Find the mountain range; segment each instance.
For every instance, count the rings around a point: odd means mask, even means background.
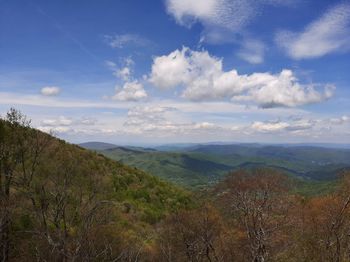
[[[221,179],[231,171],[239,169],[249,169],[261,167],[267,167],[275,169],[306,183],[319,184],[329,183],[337,179],[337,174],[341,173],[343,170],[350,169],[350,149],[345,148],[323,147],[320,145],[270,145],[250,143],[248,144],[180,144],[157,146],[152,148],[120,146],[95,142],[80,144],[80,146],[96,151],[110,158],[141,169],[149,173],[180,185],[190,188],[203,187],[215,183]]]

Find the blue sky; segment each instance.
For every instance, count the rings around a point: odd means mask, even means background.
[[[120,0],[86,1],[0,0],[0,111],[2,115],[12,106],[21,110],[31,118],[35,127],[73,142],[94,140],[126,144],[223,141],[280,143],[311,142],[350,143],[350,1],[272,0],[154,0],[150,1],[132,0],[124,1]]]

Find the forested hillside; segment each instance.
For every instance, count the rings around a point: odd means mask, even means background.
[[[111,261],[115,259],[130,260],[141,254],[143,247],[152,236],[153,226],[169,213],[188,206],[191,201],[188,193],[141,171],[121,164],[105,157],[53,137],[31,128],[28,120],[16,110],[12,110],[0,122],[0,205],[0,217],[1,239],[0,246],[2,261],[14,260],[21,261],[91,261]]]

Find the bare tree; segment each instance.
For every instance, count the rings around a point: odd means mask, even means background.
[[[223,225],[219,213],[210,205],[207,204],[198,209],[189,211],[182,211],[170,217],[164,225],[160,236],[159,245],[161,253],[161,260],[164,261],[218,261],[230,261],[229,257],[225,257],[223,245],[224,226]]]
[[[258,169],[249,173],[243,170],[232,173],[229,177],[219,184],[216,190],[219,200],[224,208],[235,224],[245,232],[246,236],[246,245],[250,260],[256,262],[263,262],[270,258],[273,250],[278,244],[276,240],[276,233],[282,229],[286,225],[287,221],[288,207],[290,206],[287,195],[287,178],[273,170]]]
[[[300,221],[298,226],[295,230],[298,234],[298,241],[296,241],[296,248],[303,251],[294,253],[302,259],[306,259],[312,261],[325,261],[338,262],[350,260],[350,177],[348,172],[341,180],[338,190],[327,195],[315,197],[307,201],[297,214],[296,218]]]

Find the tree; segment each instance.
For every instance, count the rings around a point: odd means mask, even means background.
[[[197,209],[185,211],[181,211],[169,217],[166,221],[162,228],[159,241],[160,257],[160,261],[232,261],[232,258],[226,252],[225,245],[226,238],[228,234],[225,233],[224,225],[220,215],[216,209],[209,204],[204,204],[203,206]]]
[[[325,261],[338,262],[350,260],[350,173],[346,172],[340,181],[338,190],[327,195],[314,197],[311,199],[304,201],[302,205],[299,205],[298,212],[296,212],[295,219],[298,223],[294,230],[296,233],[295,242],[295,246],[291,251],[296,258],[300,260],[317,261]]]
[[[226,214],[241,231],[245,232],[245,237],[241,238],[247,254],[245,259],[257,262],[262,262],[272,257],[277,250],[285,246],[283,238],[277,237],[277,233],[283,233],[282,229],[288,224],[288,212],[290,205],[290,201],[287,194],[288,188],[288,179],[284,176],[273,170],[265,169],[258,169],[250,172],[241,170],[231,174],[222,182],[217,187],[215,191],[219,202],[224,209]]]
[[[11,212],[12,206],[11,198],[12,188],[17,183],[16,170],[21,163],[22,155],[25,149],[23,148],[24,140],[24,134],[30,126],[30,121],[27,121],[26,117],[12,107],[4,119],[1,119],[0,137],[0,200],[1,206],[0,229],[0,233],[1,243],[0,241],[1,257],[1,261],[8,261],[9,257],[10,245]]]
[[[1,207],[0,212],[0,239],[1,261],[8,261],[9,257],[11,238],[12,234],[11,230],[12,218],[12,214],[18,201],[12,198],[14,194],[19,195],[23,193],[29,188],[37,167],[44,148],[47,144],[48,140],[46,136],[39,136],[37,132],[31,128],[29,120],[19,111],[11,108],[4,119],[0,119],[0,199]]]

